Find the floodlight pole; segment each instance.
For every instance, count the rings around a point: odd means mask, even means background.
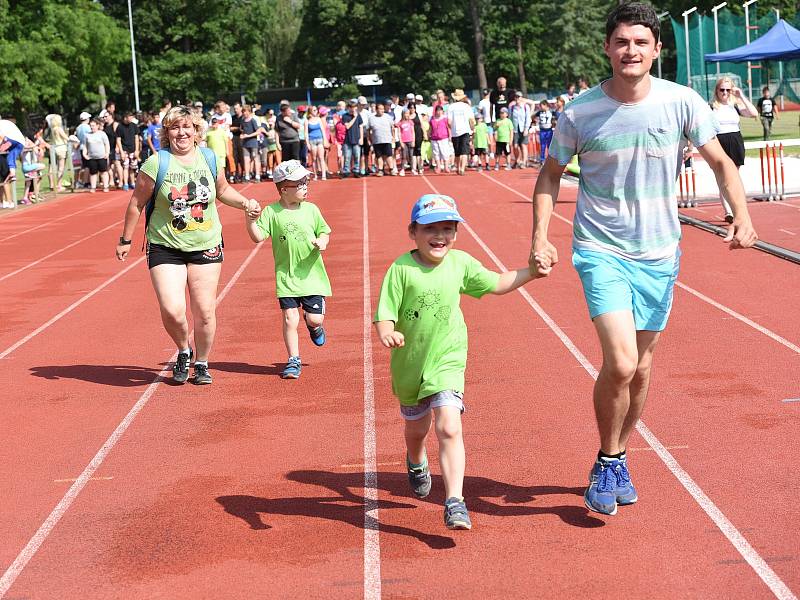
[[[658,78],[661,79],[662,77],[661,52],[660,51],[657,60],[657,68]],[[657,17],[659,22],[665,17],[669,15],[668,11],[658,14]]]
[[[748,45],[750,42],[750,32],[749,9],[750,5],[758,1],[759,0],[747,0],[743,5],[745,12],[746,41]],[[751,61],[747,61],[748,77],[748,97],[752,102],[752,66]]]
[[[140,107],[138,85],[137,67],[134,40],[131,0],[127,1],[129,17],[129,24],[131,47],[133,78],[136,112],[140,112]]]
[[[783,81],[783,61],[779,61],[778,65],[779,67],[779,89]],[[780,22],[780,10],[776,8],[772,10],[774,10],[776,15],[776,24]],[[784,98],[785,94],[780,94],[781,110],[785,109],[784,108]]]
[[[690,59],[690,52],[689,29],[688,25],[689,21],[688,15],[696,11],[698,7],[696,6],[683,12],[682,15],[684,19],[685,45],[686,53],[687,86],[691,88],[692,86],[691,82]]]
[[[714,23],[715,50],[715,53],[719,53],[719,46],[718,23],[718,11],[727,5],[727,2],[722,2],[711,9],[713,13]],[[717,78],[720,74],[720,63],[721,62],[717,61],[716,66]]]

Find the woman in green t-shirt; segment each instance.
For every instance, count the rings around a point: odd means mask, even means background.
[[[134,192],[127,208],[123,231],[116,249],[116,257],[123,262],[129,254],[131,239],[142,212],[153,196],[154,202],[146,227],[147,256],[151,279],[159,304],[163,325],[179,350],[172,374],[176,382],[183,383],[189,379],[189,364],[195,355],[189,344],[189,326],[186,314],[185,290],[188,286],[192,311],[196,349],[195,372],[192,382],[196,384],[211,384],[212,378],[208,371],[208,357],[216,329],[215,315],[217,287],[223,259],[221,225],[215,203],[216,199],[257,216],[261,208],[256,200],[245,198],[226,182],[224,165],[217,165],[215,178],[211,166],[197,146],[206,123],[187,106],[175,106],[165,114],[158,132],[162,149],[168,152],[169,164],[162,183],[154,196],[154,190],[159,171],[159,154],[152,155],[141,167]]]

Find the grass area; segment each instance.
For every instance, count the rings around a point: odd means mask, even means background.
[[[793,111],[779,113],[778,117],[773,121],[772,130],[770,140],[778,142],[782,139],[800,138],[800,112]],[[745,141],[759,141],[763,140],[763,131],[760,119],[742,118],[740,124],[743,137]],[[785,147],[785,155],[800,156],[800,146]],[[751,157],[759,157],[759,149],[750,149],[746,151],[746,156]]]

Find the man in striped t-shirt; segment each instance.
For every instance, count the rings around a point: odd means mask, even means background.
[[[716,141],[717,123],[708,105],[691,89],[649,76],[650,67],[660,51],[659,22],[651,5],[635,3],[618,5],[607,18],[604,49],[611,62],[612,77],[568,103],[558,123],[548,159],[538,177],[534,193],[534,226],[530,269],[542,271],[558,261],[556,249],[547,239],[548,226],[564,168],[577,153],[581,170],[573,233],[573,263],[582,281],[585,296],[603,351],[603,363],[594,388],[595,411],[600,437],[600,450],[590,474],[584,502],[592,510],[613,516],[618,506],[635,503],[638,497],[630,477],[625,450],[630,435],[643,410],[647,394],[654,349],[667,322],[672,303],[674,283],[678,273],[680,228],[675,197],[675,182],[686,140],[691,140],[711,168],[734,211],[734,220],[724,240],[732,249],[751,247],[757,239],[747,211],[743,187],[737,170]]]

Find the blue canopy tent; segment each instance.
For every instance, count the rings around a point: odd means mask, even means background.
[[[709,62],[738,62],[768,60],[788,60],[800,58],[800,32],[782,19],[762,36],[749,44],[723,52],[705,54],[704,59]]]

